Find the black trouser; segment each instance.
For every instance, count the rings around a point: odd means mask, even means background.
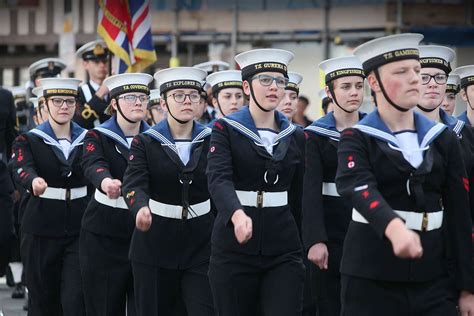
[[[137,314],[141,316],[151,316],[162,315],[171,316],[184,315],[183,306],[183,302],[189,316],[209,316],[214,315],[214,310],[211,292],[207,275],[208,267],[208,262],[184,270],[166,269],[132,261],[132,265],[134,277],[135,297],[136,302]]]
[[[416,283],[410,282],[390,282],[365,279],[342,274],[341,279],[342,283],[341,292],[342,307],[341,316],[401,316],[454,316],[458,315],[456,308],[457,302],[457,295],[451,282],[446,276],[434,281]]]
[[[332,244],[328,243],[328,254],[329,252],[328,270],[321,270],[313,263],[311,268],[312,276],[312,286],[313,292],[316,302],[316,308],[318,312],[318,316],[340,316],[341,306],[340,300],[341,290],[340,265],[342,254],[342,244]]]
[[[133,278],[131,264],[128,258],[129,240],[121,238],[114,238],[95,234],[82,229],[80,237],[79,250],[81,271],[83,283],[84,295],[86,311],[87,315],[96,316],[119,316],[123,315],[136,316],[133,286]]]
[[[220,316],[249,316],[258,315],[287,316],[302,315],[303,289],[305,270],[302,260],[302,256],[300,251],[274,256],[248,255],[226,251],[213,247],[210,264],[209,275],[215,306]]]
[[[22,257],[26,259],[24,263],[25,274],[28,286],[29,294],[29,306],[28,315],[33,316],[40,315],[48,316],[65,315],[69,316],[80,315],[85,315],[84,303],[83,296],[78,254],[78,236],[72,237],[57,238],[38,236],[24,233],[22,236],[22,242],[21,247]]]

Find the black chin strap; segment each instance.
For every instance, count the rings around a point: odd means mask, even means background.
[[[428,109],[424,107],[420,106],[422,105],[417,104],[417,107],[423,111],[423,112],[427,112],[428,113],[432,112],[440,107],[443,102],[442,100],[441,103],[434,108],[432,109]]]
[[[333,84],[329,84],[328,87],[330,92],[332,96],[332,100],[340,109],[349,114],[354,112],[358,110],[349,111],[345,109],[341,106],[339,104],[336,98],[336,96],[334,90]]]
[[[474,109],[471,104],[469,98],[467,91],[467,88],[469,87],[465,87],[464,90],[466,95],[467,103],[471,109],[472,110],[474,111]]]
[[[183,125],[189,122],[190,121],[184,121],[179,119],[174,116],[170,110],[166,97],[165,95],[165,99],[164,99],[168,112],[172,118],[180,124],[184,124]]]
[[[218,99],[218,97],[216,97],[216,101],[220,112],[223,117],[227,116],[226,115],[223,111],[221,107],[220,103]]]
[[[132,124],[135,124],[139,122],[140,121],[134,121],[127,118],[123,113],[119,104],[118,100],[116,98],[115,100],[117,105],[117,109],[121,116],[128,122]]]
[[[70,122],[67,122],[61,123],[56,120],[55,119],[51,112],[48,104],[46,102],[46,104],[48,111],[49,115],[54,122],[59,125],[64,125],[68,123]]]
[[[374,71],[375,75],[380,87],[383,94],[385,98],[389,103],[391,105],[396,109],[401,112],[406,112],[410,110],[408,109],[406,109],[399,106],[394,103],[388,96],[384,88],[382,81],[381,81],[378,69],[375,69]]]
[[[254,94],[254,91],[252,85],[252,81],[249,82],[251,96],[255,103],[258,107],[258,108],[264,112],[270,112],[273,110],[268,110],[264,108],[258,103],[256,98]]]

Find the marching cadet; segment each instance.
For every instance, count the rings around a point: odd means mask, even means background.
[[[78,255],[79,234],[82,216],[89,200],[86,180],[80,165],[83,139],[87,131],[72,121],[77,101],[77,91],[80,80],[69,78],[47,78],[40,80],[46,107],[48,111],[48,120],[27,133],[18,137],[15,142],[12,163],[14,179],[32,194],[26,202],[21,224],[22,241],[21,249],[25,267],[25,274],[29,292],[29,315],[85,315]]]
[[[341,315],[458,315],[456,308],[456,299],[462,316],[474,312],[474,288],[471,263],[471,222],[469,214],[469,185],[457,137],[446,125],[429,120],[419,113],[413,111],[420,99],[421,71],[418,46],[423,36],[419,34],[398,34],[372,40],[356,48],[354,53],[361,61],[371,89],[375,92],[378,107],[352,128],[347,129],[342,133],[338,149],[338,168],[336,176],[337,191],[343,197],[351,201],[353,206],[352,217],[345,240],[341,265]],[[453,260],[452,270],[447,267],[448,258]],[[455,282],[449,276],[453,270]]]
[[[326,115],[330,112],[334,111],[334,105],[330,97],[328,97],[326,91],[324,87],[323,89],[319,90],[318,95],[321,100],[321,108],[324,114],[325,115]]]
[[[316,301],[320,316],[333,315],[340,315],[340,275],[339,270],[342,253],[342,248],[349,224],[352,207],[351,201],[340,196],[336,189],[335,181],[337,166],[337,152],[341,131],[356,124],[364,116],[358,111],[363,101],[364,91],[364,74],[361,62],[354,56],[327,59],[318,65],[325,74],[326,92],[336,106],[333,111],[313,123],[305,129],[306,133],[306,164],[303,191],[303,218],[302,222],[304,246],[308,259],[319,268],[315,271],[316,281],[313,288],[317,297]]]
[[[202,115],[198,117],[198,121],[203,125],[207,125],[216,119],[216,110],[212,102],[212,88],[210,84],[206,83],[203,86],[203,91],[202,95],[206,97],[206,99],[203,105],[204,107],[202,110]],[[229,70],[229,64],[225,62],[216,60],[217,61],[209,61],[194,65],[193,67],[204,70],[209,75],[213,73],[222,71]]]
[[[474,126],[474,65],[470,65],[457,68],[452,72],[460,76],[460,94],[464,102],[466,102],[466,111],[461,114],[458,118],[463,121],[470,126]]]
[[[208,126],[212,126],[215,120],[236,112],[242,108],[244,104],[244,101],[242,85],[242,79],[241,72],[237,70],[227,70],[213,73],[207,76],[206,83],[211,86],[212,96],[212,105],[214,106],[216,113],[216,119],[210,122]]]
[[[299,86],[302,81],[303,77],[299,73],[293,72],[288,72],[289,81],[287,86],[285,89],[285,95],[278,105],[277,110],[284,114],[291,123],[293,117],[297,110],[298,97],[299,91]]]
[[[234,58],[242,70],[243,90],[250,98],[249,106],[216,121],[213,128],[209,153],[207,173],[210,192],[217,209],[217,217],[213,228],[211,257],[209,274],[215,305],[220,315],[259,315],[259,306],[265,315],[301,315],[304,277],[304,269],[298,225],[300,221],[304,155],[304,139],[303,130],[291,124],[276,108],[283,97],[288,81],[287,66],[294,56],[291,52],[277,49],[256,49],[239,54]]]
[[[132,143],[128,167],[125,173],[123,189],[127,205],[135,217],[135,228],[131,242],[130,253],[134,278],[135,296],[138,315],[173,315],[178,314],[180,303],[184,302],[188,315],[214,315],[211,291],[207,275],[210,252],[210,240],[214,216],[212,212],[205,171],[211,130],[193,120],[200,97],[201,83],[206,75],[205,71],[191,67],[177,67],[161,70],[154,75],[161,93],[161,105],[167,112],[167,118],[145,132],[135,137]]]
[[[104,83],[104,79],[108,76],[109,51],[103,40],[97,40],[85,44],[78,49],[76,53],[76,57],[83,59],[83,65],[87,73],[87,82],[79,87],[79,98],[80,104],[77,112],[73,120],[85,129],[90,129],[106,121],[110,116],[105,113],[108,103],[108,95],[109,91]]]
[[[444,100],[443,101],[441,105],[441,107],[447,114],[452,115],[454,114],[456,102],[456,96],[459,92],[459,83],[460,79],[458,75],[451,73],[450,73],[447,81]]]
[[[139,73],[113,75],[104,80],[104,84],[111,93],[111,102],[107,110],[112,117],[102,124],[88,132],[84,140],[82,164],[86,178],[97,188],[83,216],[79,247],[86,311],[88,315],[135,315],[132,268],[128,256],[130,242],[134,227],[134,220],[124,200],[121,189],[123,178],[128,161],[131,142],[134,136],[148,129],[148,124],[144,122],[149,95],[148,85],[153,79],[151,75]]]
[[[153,89],[151,90],[150,91],[150,100],[148,104],[147,113],[147,121],[149,125],[153,126],[165,119],[167,117],[166,113],[160,104],[160,100],[161,98],[159,89]]]

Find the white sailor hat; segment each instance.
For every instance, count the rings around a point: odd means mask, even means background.
[[[77,58],[81,58],[84,60],[103,60],[107,59],[109,55],[109,51],[104,41],[102,40],[96,40],[87,43],[82,46],[77,50],[75,54]]]
[[[302,81],[303,80],[303,76],[300,74],[296,72],[288,72],[289,81],[285,89],[294,91],[297,93],[299,93],[299,85]]]
[[[319,64],[319,68],[324,72],[326,85],[331,81],[341,77],[352,76],[356,76],[365,77],[361,61],[357,57],[353,56],[343,56],[345,57],[340,57],[329,59],[323,61]]]
[[[103,83],[109,89],[111,98],[114,98],[124,93],[135,92],[142,92],[146,94],[150,94],[149,83],[154,79],[151,75],[143,73],[124,73],[122,74],[114,75],[106,78]]]
[[[51,96],[58,95],[65,96],[63,95],[77,96],[79,84],[81,83],[81,80],[74,78],[44,78],[40,80],[40,84],[43,90],[43,96],[46,98]]]
[[[39,102],[39,98],[35,97],[30,97],[29,100],[33,105],[34,110],[35,109],[38,108]]]
[[[329,98],[326,92],[325,88],[323,88],[318,91],[318,95],[321,100],[324,100],[325,98]]]
[[[37,86],[39,87],[36,87],[32,89],[32,93],[38,98],[44,97],[43,96],[43,88],[41,86]]]
[[[212,88],[212,93],[216,93],[222,89],[229,88],[238,88],[242,89],[243,84],[242,83],[242,78],[241,71],[237,70],[226,70],[224,71],[216,72],[207,76],[206,81]]]
[[[289,51],[278,49],[253,49],[255,50],[246,51],[235,56],[235,60],[242,70],[242,79],[247,80],[256,74],[262,72],[280,72],[288,79],[287,69],[290,62],[294,57],[293,53]]]
[[[449,93],[458,93],[459,91],[460,80],[460,76],[456,74],[452,74],[452,72],[448,77],[446,87],[446,92]]]
[[[423,34],[411,33],[405,33],[403,34],[399,34],[391,35],[375,39],[358,46],[353,53],[362,63],[365,73],[368,74],[372,71],[385,64],[401,60],[410,59],[414,59],[419,60],[419,49],[418,51],[419,44],[423,38]]]
[[[201,69],[205,71],[209,74],[216,72],[227,70],[231,67],[229,64],[225,62],[216,60],[217,61],[209,61],[197,64],[192,67],[195,67]]]
[[[43,77],[54,77],[60,74],[61,71],[66,68],[65,62],[60,59],[56,58],[45,58],[35,62],[29,66],[28,70],[31,77],[34,78],[39,76]]]
[[[11,92],[14,98],[26,97],[26,91],[25,87],[21,86],[14,86],[9,89]]]
[[[159,104],[161,98],[159,89],[153,89],[151,90],[150,91],[150,100],[149,104],[150,106],[152,105]]]
[[[169,68],[161,70],[155,73],[154,77],[158,84],[161,93],[165,93],[170,90],[182,88],[186,88],[195,89],[201,92],[202,86],[202,82],[204,81],[207,74],[204,70],[194,67],[176,67],[174,68]]]
[[[459,75],[460,79],[460,88],[463,89],[470,85],[474,85],[474,65],[466,65],[468,66],[464,66],[456,68],[452,73],[453,74]]]
[[[420,61],[422,68],[437,68],[443,70],[447,75],[452,71],[450,64],[454,59],[456,53],[452,49],[444,46],[430,45],[420,45],[419,47]]]

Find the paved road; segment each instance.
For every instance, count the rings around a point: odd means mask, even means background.
[[[23,309],[24,299],[11,299],[11,293],[13,289],[6,286],[4,278],[0,278],[0,309],[3,313],[3,316],[26,316],[27,314]]]

